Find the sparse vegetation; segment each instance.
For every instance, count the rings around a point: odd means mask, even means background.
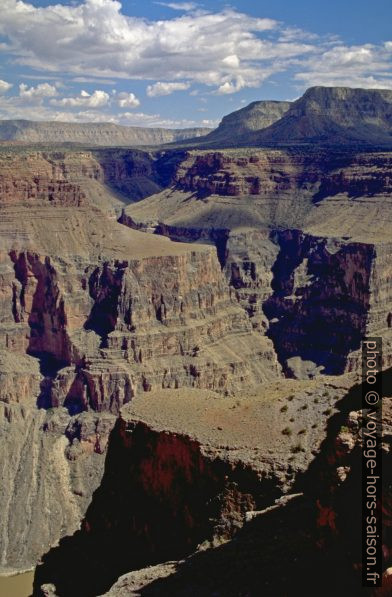
[[[305,451],[301,444],[299,443],[291,447],[291,452],[294,454],[298,453],[303,452]]]
[[[307,430],[305,428],[301,429],[298,433],[298,435],[302,435],[307,433]]]
[[[332,410],[331,408],[327,408],[324,412],[324,413],[326,416],[330,416],[332,414]]]
[[[317,404],[319,403],[319,399],[317,396],[314,400],[314,403]]]
[[[287,405],[283,405],[280,410],[281,413],[282,411],[282,413],[287,411],[288,410],[288,406]]]
[[[292,429],[288,427],[287,427],[283,429],[282,432],[283,435],[290,436],[292,435]]]

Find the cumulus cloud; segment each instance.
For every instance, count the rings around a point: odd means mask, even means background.
[[[88,109],[89,108],[99,108],[108,105],[110,98],[109,94],[104,91],[100,90],[96,90],[91,94],[83,90],[82,89],[79,96],[73,97],[65,97],[57,100],[55,99],[50,101],[50,103],[55,106],[72,107],[70,108],[80,107]]]
[[[133,79],[165,80],[173,83],[181,79],[218,88],[223,85],[235,88],[256,87],[266,78],[265,73],[278,72],[286,67],[288,59],[301,56],[315,50],[312,45],[299,39],[278,41],[282,26],[270,18],[258,18],[230,9],[214,12],[199,11],[186,13],[171,19],[152,21],[122,14],[122,4],[115,0],[88,0],[76,5],[63,5],[57,4],[37,8],[21,0],[3,0],[3,9],[0,27],[0,34],[8,38],[10,51],[17,63],[47,71],[72,73],[76,76],[115,77]],[[276,38],[265,37],[266,32]],[[239,74],[243,81],[239,85]],[[190,3],[171,3],[177,5]]]
[[[370,88],[387,88],[392,89],[392,41],[381,45],[367,44],[356,46],[338,45],[321,52],[317,57],[313,57],[303,62],[301,71],[295,74],[295,79],[307,87],[312,85],[343,86]]]
[[[140,100],[136,97],[134,93],[132,93],[120,92],[117,96],[117,102],[119,107],[124,108],[135,108],[139,106],[140,104]]]
[[[0,94],[5,93],[10,89],[11,89],[13,85],[5,81],[0,79]]]
[[[176,91],[186,90],[190,88],[190,83],[182,82],[158,82],[154,84],[147,86],[147,95],[150,97],[165,96],[170,94]]]
[[[45,98],[49,98],[58,95],[58,92],[56,87],[48,83],[39,84],[35,87],[33,86],[29,87],[23,83],[19,85],[19,97],[28,102],[36,102],[41,103]]]

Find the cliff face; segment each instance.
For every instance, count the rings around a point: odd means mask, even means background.
[[[273,339],[277,351],[290,370],[290,362],[299,359],[325,367],[325,372],[335,374],[343,373],[347,365],[347,356],[359,348],[366,331],[370,306],[370,281],[375,254],[374,246],[313,238],[296,231],[288,230],[276,234],[276,242],[280,247],[280,251],[272,268],[273,277],[272,284],[273,294],[263,303],[263,309],[270,321],[269,334]]]
[[[172,188],[125,210],[120,221],[134,228],[166,235],[175,240],[214,243],[226,279],[249,316],[253,327],[273,339],[275,349],[287,373],[299,376],[316,374],[323,367],[331,374],[360,367],[360,338],[365,332],[383,336],[385,344],[385,366],[391,362],[389,270],[386,255],[390,249],[388,221],[391,212],[389,171],[391,156],[388,152],[370,153],[247,149],[222,152],[195,151],[187,153],[175,170]]]
[[[79,207],[90,203],[106,210],[119,210],[120,206],[157,192],[161,190],[161,182],[156,158],[150,154],[137,150],[127,151],[123,150],[67,151],[40,151],[25,149],[9,151],[5,149],[0,152],[0,205],[12,205],[20,203],[35,206],[41,203],[52,204],[61,207]]]
[[[208,247],[179,244],[133,231],[114,222],[90,204],[87,195],[85,205],[71,207],[59,197],[53,202],[33,198],[1,205],[0,240],[0,336],[1,372],[0,381],[2,474],[5,480],[0,495],[2,511],[6,512],[1,525],[1,566],[5,569],[27,567],[63,535],[75,531],[102,475],[107,439],[120,407],[139,394],[162,388],[207,388],[227,395],[244,387],[254,387],[282,374],[270,340],[254,333],[245,314],[230,294],[214,250]],[[60,512],[59,495],[66,496],[68,506]],[[42,509],[32,525],[29,521],[36,508]]]
[[[194,138],[208,134],[211,129],[205,128],[175,129],[129,127],[106,123],[102,124],[86,123],[77,124],[54,122],[37,122],[25,120],[5,120],[0,122],[0,140],[7,141],[20,141],[30,143],[79,143],[109,146],[127,145],[131,146],[146,145],[156,145]]]
[[[390,153],[343,153],[312,150],[308,151],[256,150],[236,150],[224,152],[189,152],[176,171],[173,181],[178,188],[184,191],[195,191],[202,195],[240,196],[257,195],[269,197],[279,197],[300,192],[311,195],[315,202],[345,192],[351,197],[369,196],[382,194],[388,195],[392,188],[389,173],[392,158]]]

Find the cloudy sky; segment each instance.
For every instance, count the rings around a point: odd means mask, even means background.
[[[229,4],[219,0],[200,2],[181,2],[142,0],[64,0],[55,2],[48,0],[1,0],[0,25],[0,118],[22,118],[79,122],[113,122],[130,125],[179,127],[194,126],[215,126],[224,115],[257,99],[294,99],[311,85],[339,85],[392,89],[392,1],[385,0],[243,0]]]

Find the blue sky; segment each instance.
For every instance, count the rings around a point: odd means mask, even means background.
[[[201,3],[189,1],[63,0],[56,2],[48,0],[2,0],[0,19],[0,118],[24,118],[78,122],[114,122],[128,125],[177,127],[196,126],[215,126],[224,115],[257,99],[295,99],[308,87],[314,85],[345,85],[355,87],[392,88],[392,3],[388,0],[339,0],[282,0],[227,2],[217,0]]]

